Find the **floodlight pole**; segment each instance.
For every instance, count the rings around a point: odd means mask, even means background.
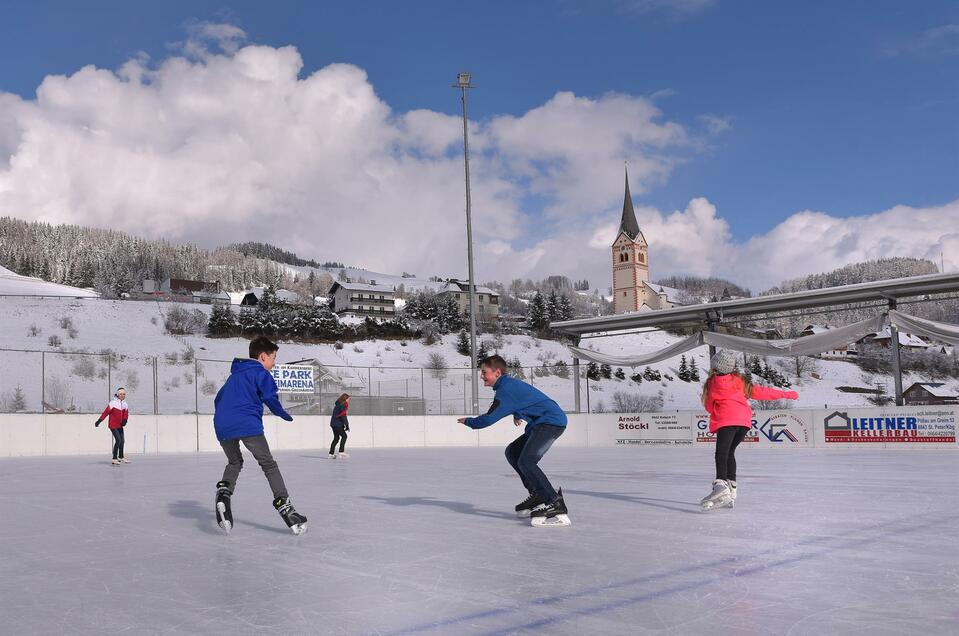
[[[471,414],[478,415],[478,389],[475,302],[475,291],[473,249],[471,222],[471,203],[469,165],[468,127],[467,104],[467,89],[475,88],[471,83],[471,74],[467,72],[460,72],[457,77],[457,83],[452,86],[460,89],[463,108],[463,124],[466,200],[466,214],[468,265],[468,277],[470,332],[471,381]]]
[[[895,391],[895,403],[898,407],[903,405],[902,373],[901,364],[899,334],[898,328],[894,324],[890,323],[890,345],[892,368]],[[889,298],[888,305],[889,310],[897,310],[897,300],[894,298]]]

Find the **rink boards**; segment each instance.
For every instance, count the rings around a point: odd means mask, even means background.
[[[956,440],[957,406],[916,406],[912,407],[846,408],[807,410],[757,411],[744,444],[748,447],[799,448],[958,448]],[[708,416],[701,411],[617,414],[570,414],[567,432],[557,441],[557,445],[574,447],[687,446],[708,446],[716,440],[708,430]],[[351,416],[350,448],[504,446],[521,432],[507,419],[478,432],[457,423],[454,416]],[[95,429],[91,415],[0,414],[0,457],[98,454],[108,452],[113,441],[105,425]],[[125,429],[127,454],[203,452],[219,450],[210,415],[135,415]],[[333,437],[326,416],[297,416],[294,422],[285,422],[274,417],[264,418],[266,435],[273,449],[319,449],[327,447]]]

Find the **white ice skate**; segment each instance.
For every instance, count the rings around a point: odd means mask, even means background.
[[[702,510],[707,511],[728,506],[732,499],[732,495],[729,487],[725,480],[721,480],[717,479],[712,482],[712,492],[701,500]]]
[[[349,458],[350,456],[347,452],[343,451],[342,451],[340,452],[339,453],[339,458]]]
[[[332,453],[328,455],[329,459],[336,459],[337,457],[338,456],[334,453]]]
[[[727,483],[730,489],[730,501],[727,507],[734,508],[736,500],[737,494],[737,482],[734,480],[727,480]]]

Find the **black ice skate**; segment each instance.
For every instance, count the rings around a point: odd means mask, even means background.
[[[558,490],[558,498],[552,503],[531,512],[531,525],[534,527],[565,527],[571,525],[571,523],[562,493],[562,489]]]
[[[219,526],[228,534],[232,531],[233,521],[231,507],[231,495],[230,482],[224,481],[217,482],[217,491],[215,501],[216,518]]]
[[[273,504],[287,525],[296,536],[306,532],[307,528],[307,518],[296,511],[289,499],[280,497],[274,500]]]
[[[514,507],[518,517],[523,518],[530,517],[532,512],[545,507],[545,502],[543,498],[540,494],[530,494],[524,501]]]

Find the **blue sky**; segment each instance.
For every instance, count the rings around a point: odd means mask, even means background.
[[[457,69],[471,70],[478,88],[471,93],[471,116],[481,122],[505,115],[520,117],[564,91],[597,100],[610,93],[651,98],[665,120],[682,126],[691,142],[669,150],[669,173],[634,190],[636,203],[664,211],[683,210],[695,197],[706,197],[727,223],[734,243],[765,233],[801,210],[822,211],[837,218],[880,213],[900,204],[920,208],[947,205],[959,196],[959,2],[760,2],[721,0],[623,0],[465,3],[445,2],[198,2],[133,3],[123,2],[0,2],[0,90],[31,100],[46,75],[74,73],[87,63],[113,71],[143,51],[155,62],[175,54],[193,23],[228,23],[245,31],[247,43],[296,47],[303,61],[302,77],[339,61],[364,69],[376,94],[395,114],[420,109],[457,116],[459,103],[451,83]],[[536,192],[522,197],[530,218],[541,218]],[[536,242],[520,230],[511,242],[524,249]],[[602,205],[622,198],[618,187]]]

